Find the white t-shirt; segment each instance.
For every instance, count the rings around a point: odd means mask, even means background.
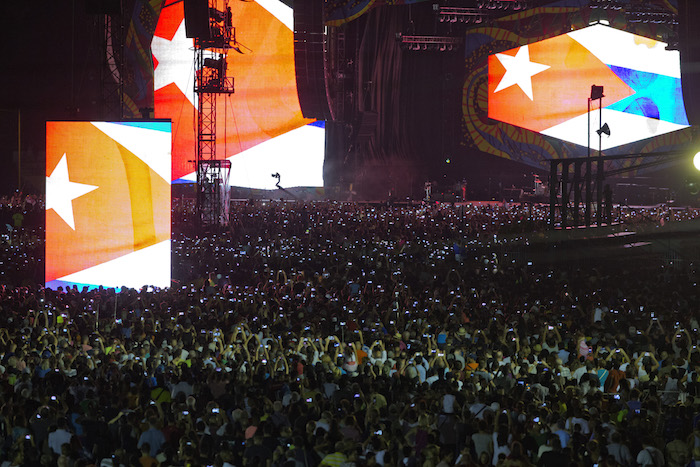
[[[430,387],[435,381],[439,380],[439,377],[436,375],[426,378],[426,382],[427,382]]]
[[[665,466],[665,460],[663,454],[657,449],[653,447],[646,447],[639,452],[636,459],[637,464],[641,467],[661,467]]]
[[[581,418],[573,417],[567,419],[565,424],[565,428],[571,432],[573,432],[576,424],[581,425],[581,433],[585,435],[590,433],[589,425],[587,421]]]
[[[445,394],[442,400],[443,412],[447,414],[451,414],[454,413],[454,405],[456,401],[456,397],[452,394]]]

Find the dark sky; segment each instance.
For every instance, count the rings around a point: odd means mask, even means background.
[[[35,185],[41,180],[45,143],[45,124],[46,120],[91,119],[100,118],[100,75],[98,65],[101,61],[99,34],[95,16],[87,14],[85,0],[29,1],[25,2],[0,2],[0,39],[2,39],[3,63],[0,81],[0,156],[4,170],[0,171],[0,195],[17,188],[18,110],[20,114],[21,130],[22,182]],[[34,191],[44,186],[33,186]]]

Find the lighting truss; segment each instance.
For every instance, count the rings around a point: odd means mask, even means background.
[[[641,23],[664,24],[673,26],[678,25],[678,17],[668,10],[664,10],[653,5],[643,4],[640,3],[633,6],[628,6],[625,11],[626,19],[628,23]]]
[[[621,10],[625,8],[624,2],[617,0],[590,0],[589,4],[589,8],[594,9],[617,10]]]
[[[457,22],[471,24],[480,24],[488,20],[489,16],[483,9],[454,7],[434,5],[434,10],[437,12],[440,22],[446,22],[453,23]]]
[[[530,2],[526,0],[479,0],[477,3],[477,9],[495,10],[518,11],[528,9],[530,6]]]
[[[397,40],[401,43],[403,47],[409,50],[420,51],[438,51],[442,52],[455,50],[461,46],[463,41],[462,38],[443,36],[404,35],[400,34],[397,34]]]

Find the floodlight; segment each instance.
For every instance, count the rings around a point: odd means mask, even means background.
[[[608,136],[611,134],[609,126],[606,122],[601,128],[596,131],[599,136],[603,136],[601,135],[604,134]]]
[[[604,89],[604,87],[602,86],[592,85],[591,88],[590,100],[597,100],[602,98],[605,97],[603,93]]]

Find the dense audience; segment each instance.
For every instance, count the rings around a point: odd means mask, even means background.
[[[698,321],[697,272],[693,266],[670,269],[652,261],[644,268],[601,262],[595,269],[559,264],[555,270],[506,257],[498,247],[508,233],[519,234],[543,229],[547,214],[543,207],[514,205],[378,207],[348,204],[236,204],[228,230],[199,238],[186,230],[174,239],[176,283],[169,289],[114,290],[44,289],[34,284],[5,281],[0,293],[0,455],[5,465],[204,466],[306,466],[329,465],[435,466],[468,465],[519,466],[607,465],[682,466],[700,460]],[[4,255],[29,254],[42,241],[18,230],[3,245]],[[180,206],[173,217],[185,219],[188,208]]]

